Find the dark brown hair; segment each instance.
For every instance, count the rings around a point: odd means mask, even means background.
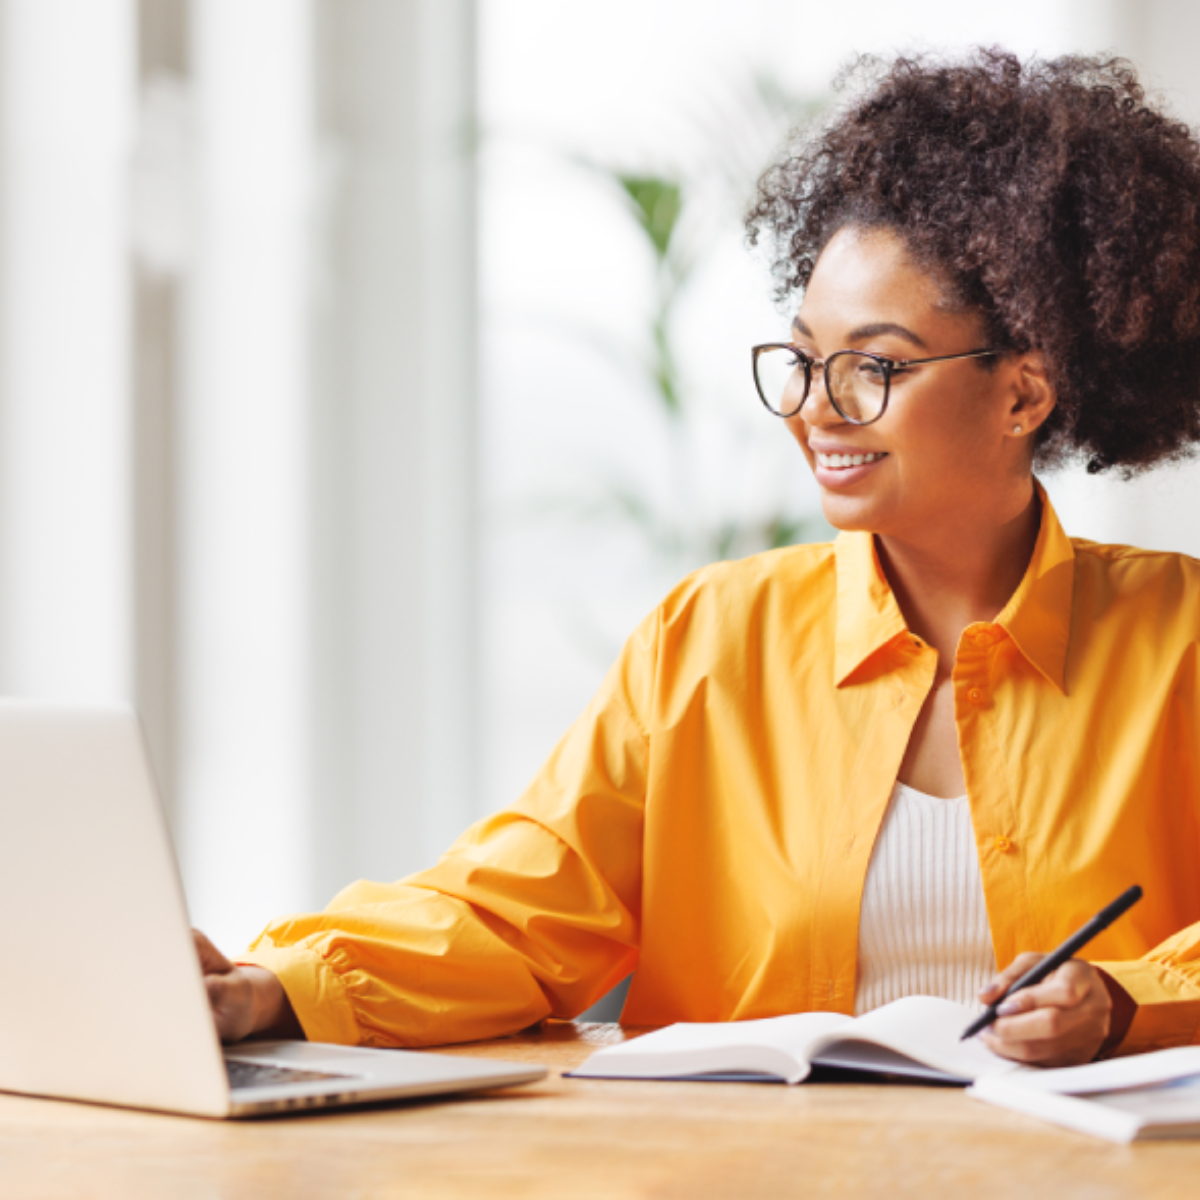
[[[979,313],[995,349],[1043,352],[1059,402],[1038,434],[1037,461],[1042,466],[1081,456],[1093,472],[1117,466],[1129,473],[1184,456],[1200,437],[1200,145],[1190,129],[1148,104],[1131,65],[1124,60],[1078,57],[1024,62],[1001,50],[980,50],[958,63],[923,58],[859,59],[842,77],[860,89],[822,129],[798,136],[787,157],[764,174],[747,220],[750,241],[768,243],[781,301],[807,285],[822,247],[842,226],[885,227],[899,234],[916,262],[939,278],[951,303]]]

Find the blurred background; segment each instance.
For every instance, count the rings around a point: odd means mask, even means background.
[[[611,0],[602,7],[512,0],[0,0],[0,690],[9,695],[131,700],[141,710],[180,854],[193,919],[232,952],[275,914],[318,906],[354,877],[396,878],[431,861],[470,820],[512,800],[589,697],[626,633],[678,576],[708,560],[828,535],[804,463],[753,393],[747,347],[783,332],[763,265],[745,251],[739,218],[756,177],[793,124],[828,105],[837,68],[856,52],[1001,44],[1026,55],[1109,49],[1130,56],[1180,117],[1200,119],[1200,85],[1188,48],[1200,40],[1200,9],[1182,0],[1011,0],[1007,3]],[[1125,483],[1066,473],[1047,482],[1071,533],[1200,553],[1200,473],[1185,467]]]

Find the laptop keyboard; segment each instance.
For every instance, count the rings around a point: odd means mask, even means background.
[[[225,1065],[231,1088],[236,1089],[351,1079],[359,1077],[340,1074],[282,1067],[234,1059],[225,1059]]]

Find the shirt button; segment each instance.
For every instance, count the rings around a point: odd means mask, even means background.
[[[999,836],[994,839],[994,847],[1001,853],[1006,853],[1010,851],[1012,847],[1011,840],[1003,836]]]
[[[977,705],[982,703],[983,699],[983,693],[981,689],[973,688],[968,691],[968,698],[970,702]]]

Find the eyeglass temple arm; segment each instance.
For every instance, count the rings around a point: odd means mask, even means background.
[[[947,361],[997,355],[998,351],[984,349],[965,353],[917,359],[893,360],[896,367],[902,367]]]

